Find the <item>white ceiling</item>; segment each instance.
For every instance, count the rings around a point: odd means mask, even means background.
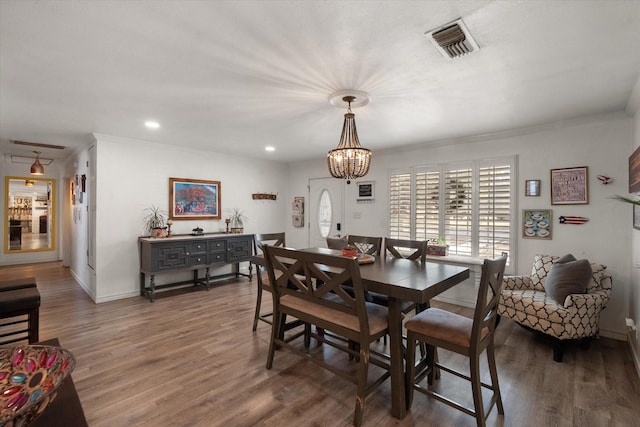
[[[640,1],[186,1],[0,1],[0,154],[28,155],[32,148],[11,144],[12,139],[68,146],[62,151],[43,149],[43,157],[62,159],[77,146],[87,144],[95,133],[187,146],[203,150],[286,160],[321,158],[338,143],[344,112],[327,102],[331,93],[345,88],[369,92],[371,104],[355,110],[361,145],[375,150],[509,130],[582,116],[624,110],[640,72]],[[455,61],[443,58],[423,33],[461,17],[481,49]],[[149,119],[160,121],[161,129],[149,130],[142,124]],[[274,153],[264,152],[265,145],[277,147]]]

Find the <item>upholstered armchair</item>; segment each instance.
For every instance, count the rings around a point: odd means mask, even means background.
[[[554,359],[557,363],[562,361],[565,342],[569,340],[582,339],[583,346],[587,347],[591,338],[598,336],[600,313],[606,306],[610,297],[612,286],[611,276],[605,274],[606,266],[590,262],[591,270],[588,274],[585,291],[577,293],[552,297],[549,293],[551,289],[545,289],[545,283],[554,265],[563,259],[559,257],[548,255],[536,255],[531,275],[505,276],[498,306],[498,315],[512,320],[525,327],[555,338]]]

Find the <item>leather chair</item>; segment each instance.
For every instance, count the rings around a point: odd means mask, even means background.
[[[389,377],[389,360],[370,349],[370,344],[388,333],[388,312],[386,308],[366,302],[358,263],[355,258],[312,253],[285,248],[265,246],[267,270],[272,288],[274,311],[273,325],[266,367],[272,369],[276,348],[282,347],[313,362],[326,369],[357,384],[353,425],[361,426],[366,396]],[[331,364],[331,358],[325,359],[323,352],[309,352],[300,349],[300,345],[294,345],[293,341],[301,337],[300,333],[285,337],[281,333],[282,317],[286,315],[292,316],[304,322],[333,333],[324,335],[311,333],[315,339],[354,356],[358,364],[356,371]],[[370,363],[383,368],[382,374],[372,381],[368,380]],[[348,346],[349,342],[357,343],[357,350]],[[345,292],[345,284],[349,284],[352,292]]]
[[[598,336],[600,315],[609,300],[612,287],[612,278],[605,273],[606,266],[591,262],[592,276],[584,293],[568,295],[563,303],[554,300],[545,290],[545,283],[552,266],[560,259],[556,256],[539,254],[535,256],[531,275],[521,275],[504,277],[504,288],[501,293],[498,309],[499,316],[508,318],[529,329],[552,337],[554,341],[553,359],[557,362],[561,362],[564,354],[565,343],[570,340],[582,339],[583,346],[587,347],[591,338]]]
[[[499,415],[504,413],[496,369],[494,349],[494,336],[497,318],[497,309],[507,257],[503,255],[495,260],[485,260],[482,268],[482,272],[474,314],[472,319],[438,308],[428,308],[406,322],[407,336],[407,368],[406,372],[407,402],[409,410],[412,404],[414,389],[474,417],[478,426],[486,426],[486,416],[496,404]],[[474,408],[469,408],[445,396],[440,392],[445,387],[441,384],[437,391],[430,387],[438,369],[467,380],[471,383],[474,404]],[[441,348],[469,357],[469,373],[457,371],[435,360],[436,348]],[[481,381],[480,356],[486,349],[486,354],[491,384],[486,384]],[[416,366],[415,359],[416,346],[417,342],[426,344],[427,348],[426,356]],[[486,412],[483,401],[482,387],[491,390],[491,397]],[[427,376],[428,388],[419,383]]]

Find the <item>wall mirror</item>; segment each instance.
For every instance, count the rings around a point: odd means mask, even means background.
[[[46,251],[53,250],[55,246],[55,180],[46,178],[24,177],[5,177],[4,248],[4,253]]]

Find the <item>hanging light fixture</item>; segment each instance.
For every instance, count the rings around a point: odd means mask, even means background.
[[[347,184],[349,184],[351,179],[362,177],[368,173],[370,164],[371,155],[371,151],[361,146],[358,138],[355,121],[355,116],[351,110],[351,104],[356,102],[357,97],[351,94],[348,94],[341,99],[348,104],[347,112],[344,116],[344,122],[339,144],[337,148],[328,152],[327,158],[329,171],[333,177],[341,179],[347,179]],[[366,105],[369,100],[365,95],[364,100],[360,100],[360,106]],[[334,96],[331,101],[335,105],[334,101],[336,97]]]
[[[31,167],[30,171],[31,175],[43,175],[44,173],[44,168],[42,164],[40,163],[39,158],[40,152],[38,151],[34,151],[35,154],[36,152],[36,158],[34,162],[31,166]]]

